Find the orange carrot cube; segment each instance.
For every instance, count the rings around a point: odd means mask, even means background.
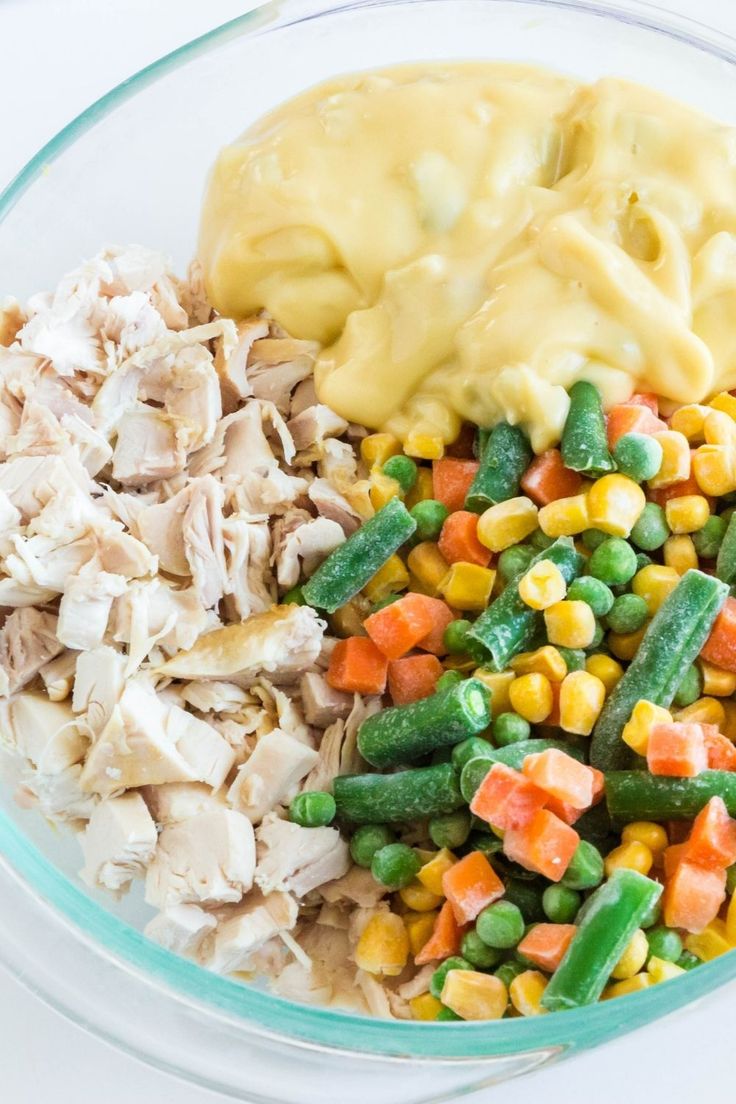
[[[527,756],[522,767],[523,774],[538,787],[562,802],[578,809],[588,809],[593,802],[593,775],[591,769],[559,749],[553,748],[539,753]]]
[[[724,735],[720,733],[715,725],[707,725],[702,725],[708,758],[708,769],[731,771],[736,771],[736,746]]]
[[[429,633],[417,642],[417,647],[439,656],[444,656],[447,652],[444,642],[444,632],[448,625],[455,619],[455,615],[445,602],[438,598],[426,597],[426,604],[433,618],[433,626]]]
[[[438,543],[440,553],[449,564],[457,562],[469,562],[486,568],[491,561],[491,552],[479,540],[477,535],[478,515],[469,511],[459,510],[449,515],[443,524]]]
[[[458,924],[471,923],[486,906],[503,896],[505,889],[504,884],[493,869],[483,852],[475,851],[468,854],[448,869],[442,877],[442,886],[444,894],[452,906]]]
[[[580,840],[578,833],[548,809],[539,809],[527,823],[520,827],[507,829],[503,842],[503,849],[507,857],[529,870],[542,875],[554,882],[559,882],[566,872]]]
[[[665,879],[670,879],[683,859],[687,845],[685,842],[672,844],[665,849],[663,855],[663,866]]]
[[[683,861],[710,869],[724,869],[736,861],[736,821],[730,817],[722,798],[714,795],[695,818],[688,841],[683,846]]]
[[[726,896],[726,870],[711,870],[686,862],[680,862],[671,878],[667,882],[663,899],[664,921],[668,927],[681,928],[692,933],[699,933],[716,917]]]
[[[574,924],[549,923],[538,923],[533,927],[519,944],[517,950],[528,959],[541,969],[551,973],[555,971],[562,960],[577,929]]]
[[[678,722],[655,724],[650,733],[647,749],[647,765],[652,774],[675,777],[694,777],[708,767],[708,756],[702,726],[694,723]]]
[[[716,618],[709,636],[701,652],[702,658],[715,665],[730,671],[736,671],[736,598],[728,597]]]
[[[533,460],[521,480],[521,490],[540,507],[562,498],[572,497],[578,494],[582,485],[582,478],[580,474],[568,468],[564,465],[560,451],[556,449],[548,449]]]
[[[479,468],[478,461],[444,457],[433,462],[433,497],[442,503],[451,512],[464,509],[467,494]]]
[[[392,660],[400,658],[413,648],[433,629],[433,608],[426,596],[411,592],[398,600],[370,615],[364,622],[365,629],[372,641],[387,658]]]
[[[388,670],[388,688],[395,705],[404,705],[429,696],[434,692],[437,681],[444,671],[436,656],[428,654],[402,657],[401,659],[389,661]]]
[[[607,416],[607,433],[609,449],[612,449],[621,437],[629,433],[653,434],[666,430],[668,426],[652,413],[647,407],[637,404],[627,403],[614,406]]]
[[[388,667],[388,660],[368,637],[350,637],[337,642],[332,652],[326,677],[327,681],[333,688],[350,693],[371,694],[381,694],[385,691]]]
[[[518,827],[529,822],[537,811],[542,809],[548,796],[521,773],[501,763],[494,763],[478,788],[470,804],[470,812],[501,830]]]
[[[416,965],[422,965],[437,959],[443,959],[459,953],[462,939],[466,929],[464,925],[459,925],[456,919],[452,905],[449,901],[445,901],[438,914],[432,934],[415,958]]]

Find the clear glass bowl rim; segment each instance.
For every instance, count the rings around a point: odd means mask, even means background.
[[[704,964],[671,985],[661,985],[605,1003],[550,1016],[493,1023],[441,1024],[375,1020],[343,1012],[297,1004],[214,974],[159,947],[90,899],[44,857],[5,813],[0,812],[0,860],[18,886],[96,952],[114,957],[119,967],[138,976],[142,985],[155,987],[204,1015],[223,1014],[245,1028],[289,1041],[375,1055],[411,1056],[431,1060],[476,1059],[566,1045],[577,1039],[609,1036],[611,1020],[634,1027],[672,1012],[696,1000],[736,977],[736,953]],[[318,0],[272,0],[215,28],[157,60],[98,99],[39,150],[0,194],[0,223],[5,219],[46,167],[73,145],[74,141],[121,104],[169,72],[236,38],[356,9],[443,3],[448,0],[338,0],[326,5]],[[641,0],[510,0],[521,6],[577,11],[606,20],[629,23],[679,41],[736,66],[736,39],[722,31]],[[360,1038],[360,1047],[344,1047],[342,1039]],[[475,0],[489,6],[509,0]],[[2,961],[12,974],[13,962]]]

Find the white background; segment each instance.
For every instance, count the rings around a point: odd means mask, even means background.
[[[0,0],[0,188],[44,142],[99,95],[164,53],[253,5],[243,0]],[[734,1100],[733,1058],[736,984],[694,1008],[580,1059],[467,1099],[469,1104],[526,1104],[532,1094],[550,1104],[561,1104],[592,1097],[596,1104],[688,1104],[699,1096],[718,1104]],[[0,1099],[7,1104],[134,1104],[215,1104],[223,1098],[189,1086],[137,1063],[67,1023],[0,971]],[[736,33],[736,4],[731,0],[669,0],[668,7]]]

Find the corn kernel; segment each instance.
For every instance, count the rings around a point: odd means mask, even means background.
[[[700,658],[698,662],[703,682],[703,694],[708,696],[723,697],[730,697],[736,690],[736,673],[718,667]]]
[[[631,479],[621,474],[608,474],[599,479],[593,484],[588,493],[589,527],[597,528],[613,536],[628,537],[646,504],[645,494],[641,487]]]
[[[631,588],[633,593],[643,598],[646,603],[649,615],[653,616],[665,599],[678,584],[680,577],[674,568],[655,564],[650,564],[638,571],[631,582]]]
[[[434,1021],[443,1007],[441,1001],[427,992],[411,999],[408,1002],[415,1020],[424,1021]]]
[[[427,912],[439,908],[444,898],[433,893],[416,879],[398,891],[401,899],[408,908],[416,912]]]
[[[690,445],[688,439],[682,433],[671,430],[667,430],[653,435],[662,447],[663,453],[661,465],[657,475],[649,480],[649,486],[653,489],[659,489],[687,479],[690,474],[691,460]]]
[[[645,699],[640,699],[634,707],[629,720],[624,726],[622,733],[622,740],[639,755],[645,756],[647,751],[649,736],[653,727],[658,724],[671,723],[673,718],[668,710]]]
[[[539,527],[548,537],[573,536],[581,533],[586,529],[590,527],[587,496],[583,494],[558,499],[546,505],[539,511],[538,520]]]
[[[594,615],[589,605],[585,602],[579,600],[567,601],[559,601],[545,609],[544,616],[546,631],[550,644],[577,649],[583,649],[589,647],[595,637],[596,623]]]
[[[464,1020],[493,1020],[502,1018],[508,1006],[508,992],[502,981],[494,976],[476,971],[450,970],[446,976],[441,995],[442,1002]]]
[[[721,703],[724,709],[725,718],[719,727],[721,733],[736,744],[736,701],[729,699],[724,699]]]
[[[359,515],[361,519],[366,520],[370,519],[376,513],[370,499],[370,481],[367,479],[360,479],[345,487],[342,492],[349,503]]]
[[[614,687],[620,680],[624,673],[623,666],[611,657],[600,652],[587,657],[585,663],[586,671],[600,680],[604,685],[606,694],[610,694]]]
[[[357,967],[369,973],[395,977],[404,969],[409,955],[409,939],[401,917],[393,913],[387,912],[374,915],[368,922],[359,939],[355,951],[355,960]]]
[[[607,639],[608,645],[613,655],[622,660],[629,661],[634,657],[645,634],[647,625],[631,633],[617,633],[609,632]]]
[[[406,497],[405,502],[407,509],[411,509],[421,501],[433,498],[433,479],[431,470],[427,467],[419,467],[417,471],[417,477],[414,485]]]
[[[711,411],[709,407],[698,404],[687,404],[675,410],[669,420],[671,430],[681,433],[691,442],[698,442],[703,440],[705,420]]]
[[[455,855],[446,848],[442,848],[431,860],[423,865],[417,875],[417,880],[432,893],[440,897],[444,897],[442,882],[443,875],[457,862]]]
[[[585,670],[578,670],[567,675],[563,681],[560,690],[559,708],[560,712],[560,727],[566,732],[586,736],[590,734],[602,710],[606,694],[605,685],[599,678]]]
[[[693,540],[689,535],[670,536],[665,542],[663,550],[664,561],[667,566],[673,568],[681,576],[691,569],[697,569],[699,561]]]
[[[642,929],[637,929],[616,965],[612,971],[611,976],[617,980],[625,980],[634,977],[644,967],[649,951],[647,937]]]
[[[714,725],[722,731],[726,718],[724,704],[716,698],[710,697],[703,697],[673,714],[675,720],[693,723]]]
[[[652,955],[647,965],[647,972],[654,984],[658,984],[667,980],[673,979],[687,972],[684,969],[673,962],[667,961]]]
[[[547,986],[547,980],[541,972],[536,970],[526,970],[515,977],[511,983],[509,993],[513,1007],[523,1016],[534,1016],[543,1014],[547,1011],[541,1004],[541,1000]]]
[[[522,541],[537,529],[537,506],[527,497],[519,496],[491,506],[480,515],[477,528],[478,541],[493,552],[500,552]]]
[[[391,594],[405,589],[409,583],[409,574],[403,562],[398,555],[393,554],[382,566],[365,586],[363,592],[366,598],[372,602],[377,602]]]
[[[684,947],[705,962],[709,961],[723,954],[732,949],[732,944],[729,939],[727,925],[723,920],[715,919],[702,932],[695,934],[687,934],[684,940]]]
[[[684,495],[668,500],[665,507],[666,521],[674,534],[680,534],[696,532],[705,525],[710,515],[709,503],[703,495]]]
[[[623,828],[622,835],[623,842],[627,843],[632,841],[641,843],[648,847],[654,856],[660,855],[670,845],[666,830],[659,824],[649,821],[635,821],[628,824]]]
[[[428,941],[433,932],[435,923],[438,913],[433,911],[430,912],[416,912],[406,914],[403,918],[409,940],[410,951],[412,955],[418,954]]]
[[[376,512],[394,498],[402,496],[401,488],[397,480],[387,476],[379,469],[374,469],[370,477],[370,489],[369,493],[372,506]]]
[[[604,991],[602,997],[604,1000],[627,995],[644,990],[653,984],[653,980],[648,973],[640,973],[631,978],[608,985]]]
[[[736,448],[736,423],[727,413],[714,409],[708,415],[704,424],[704,434],[705,442],[709,445],[722,445],[731,449]]]
[[[530,673],[516,678],[511,684],[509,692],[510,700],[513,710],[532,724],[542,723],[550,714],[553,708],[553,694],[550,682],[544,675],[537,673]]]
[[[704,494],[714,496],[722,496],[732,492],[736,487],[736,459],[733,449],[722,445],[702,445],[693,453],[692,463],[694,476],[699,488]]]
[[[518,675],[537,673],[542,674],[552,682],[559,683],[564,679],[567,673],[567,664],[558,650],[550,645],[546,645],[531,652],[520,653],[510,661],[510,668]]]
[[[726,937],[731,945],[736,946],[736,892],[731,897],[729,903],[725,921],[726,927]]]
[[[526,605],[535,610],[543,610],[564,598],[567,588],[565,580],[557,565],[550,560],[545,559],[531,566],[520,580],[518,587],[519,596]]]
[[[708,404],[711,408],[723,411],[731,417],[736,419],[736,398],[727,391],[724,391],[713,397]]]
[[[369,468],[376,466],[381,466],[392,456],[399,454],[401,450],[400,442],[393,434],[385,433],[374,433],[363,438],[360,445],[361,458]]]
[[[510,687],[516,677],[513,671],[494,672],[478,667],[473,673],[475,678],[479,679],[491,690],[491,710],[494,718],[501,713],[509,711],[510,707]]]
[[[404,442],[404,451],[406,455],[420,459],[433,460],[443,458],[445,446],[442,436],[427,433],[409,432]]]
[[[615,848],[607,855],[604,861],[604,865],[606,876],[610,877],[614,870],[623,868],[634,870],[643,875],[648,874],[653,864],[653,855],[650,849],[644,844],[637,841],[631,841]]]
[[[496,573],[494,569],[486,568],[469,562],[459,561],[452,564],[447,573],[438,586],[438,590],[449,604],[455,608],[464,611],[485,609],[488,604],[495,579]]]
[[[440,584],[448,572],[449,566],[440,552],[436,543],[427,541],[418,544],[410,551],[407,557],[407,566],[424,591],[431,596],[436,596]]]

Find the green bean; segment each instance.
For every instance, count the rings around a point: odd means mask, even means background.
[[[650,623],[637,652],[625,673],[608,698],[594,730],[590,753],[590,764],[605,771],[626,767],[630,761],[630,750],[621,739],[621,733],[637,702],[643,698],[666,708],[670,705],[684,674],[697,657],[728,594],[728,585],[696,570],[688,570],[665,600]]]
[[[561,750],[580,761],[584,759],[583,751],[577,747],[562,740],[536,738],[522,741],[498,748],[493,748],[490,744],[482,756],[477,756],[467,762],[462,769],[460,776],[460,788],[466,802],[470,803],[482,781],[495,762],[499,762],[520,771],[526,756],[551,749]]]
[[[492,430],[479,456],[480,466],[466,497],[466,509],[480,513],[492,505],[516,497],[519,493],[520,480],[532,460],[533,454],[527,437],[519,427],[501,421]]]
[[[615,464],[608,448],[605,421],[603,413],[600,393],[594,385],[581,379],[570,390],[570,406],[564,428],[560,447],[565,466],[579,472],[588,472],[598,475],[615,470]]]
[[[688,778],[657,776],[644,771],[612,771],[606,774],[606,801],[611,818],[614,822],[622,824],[637,820],[666,820],[693,819],[713,796],[721,796],[731,816],[736,816],[736,772],[708,770],[694,777]]]
[[[416,530],[416,523],[399,498],[393,498],[327,557],[303,587],[304,598],[312,606],[332,613],[358,593],[379,569]]]
[[[730,586],[736,583],[736,511],[731,515],[717,555],[716,564],[716,576]]]
[[[389,774],[367,774],[338,776],[334,781],[333,788],[338,817],[353,823],[373,824],[377,822],[400,823],[454,811],[464,804],[455,770],[449,762],[426,767],[412,769]]]

